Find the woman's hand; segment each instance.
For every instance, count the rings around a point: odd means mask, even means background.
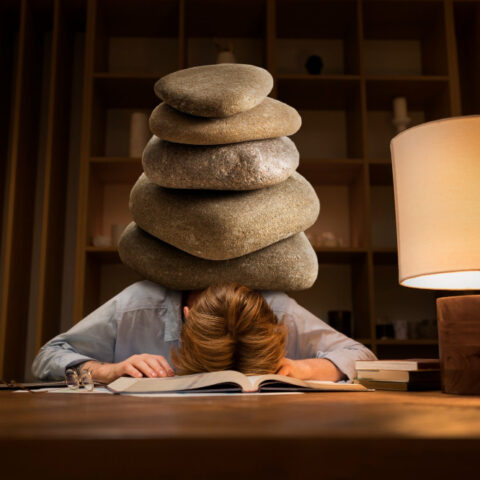
[[[104,383],[109,383],[122,376],[129,376],[139,378],[144,376],[152,378],[159,377],[174,376],[174,372],[164,357],[160,355],[146,354],[139,354],[132,356],[121,362],[115,363],[106,363],[95,361],[88,361],[81,366],[82,369],[90,369],[94,380]]]
[[[345,378],[345,376],[329,359],[312,359],[292,360],[287,358],[283,358],[278,369],[277,374],[293,377],[302,380],[323,380],[336,382]]]

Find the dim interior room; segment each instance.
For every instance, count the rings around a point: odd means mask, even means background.
[[[397,131],[393,121],[393,99],[403,97],[408,109],[409,127],[443,117],[480,113],[478,56],[480,3],[475,1],[285,0],[136,0],[134,11],[127,0],[24,0],[2,2],[0,60],[7,75],[2,76],[0,179],[2,240],[2,350],[3,375],[29,379],[31,362],[42,343],[70,326],[140,277],[120,262],[116,244],[120,232],[131,220],[128,204],[130,190],[142,171],[141,157],[131,151],[130,132],[133,113],[149,114],[157,103],[152,84],[159,78],[178,69],[216,63],[220,50],[232,53],[236,62],[261,66],[273,75],[274,87],[270,95],[296,108],[302,116],[302,129],[292,137],[300,153],[299,171],[313,185],[321,203],[319,219],[307,232],[319,260],[319,274],[313,288],[290,295],[325,321],[344,311],[350,315],[349,333],[383,358],[438,357],[435,304],[439,292],[407,289],[398,285],[397,248],[392,174],[389,143]]]

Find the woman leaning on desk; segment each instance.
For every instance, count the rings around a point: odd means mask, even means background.
[[[66,332],[55,337],[41,348],[33,363],[32,370],[35,376],[43,380],[63,379],[67,368],[78,367],[90,369],[94,380],[108,383],[121,376],[145,377],[161,377],[210,371],[234,369],[247,374],[277,373],[297,378],[338,381],[354,379],[356,360],[374,360],[375,356],[368,348],[338,332],[298,304],[283,292],[255,291],[238,284],[215,285],[203,291],[182,292],[169,289],[147,280],[131,285],[94,311]]]

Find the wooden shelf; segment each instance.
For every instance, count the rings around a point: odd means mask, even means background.
[[[97,247],[89,245],[85,249],[88,256],[98,262],[103,264],[120,263],[120,259],[117,247],[111,246],[101,247]]]
[[[135,9],[129,0],[103,0],[94,2],[96,17],[96,32],[101,44],[101,36],[115,37],[176,37],[179,33],[179,0],[162,0],[161,2],[154,0],[135,0]]]
[[[407,98],[408,108],[412,110],[424,110],[426,115],[426,120],[432,120],[450,115],[448,96],[448,78],[444,77],[431,77],[419,79],[422,77],[406,77],[392,76],[390,77],[374,77],[366,79],[367,107],[370,110],[392,110],[392,101],[395,97],[402,96]]]
[[[375,81],[379,82],[383,81],[388,82],[449,82],[449,77],[445,75],[402,75],[398,74],[394,75],[390,74],[379,75],[375,75],[367,74],[365,78],[368,81]]]
[[[395,96],[406,96],[412,125],[453,115],[480,113],[480,32],[480,1],[414,0],[264,0],[136,0],[134,9],[130,0],[87,0],[9,1],[0,4],[0,63],[3,73],[0,84],[0,196],[6,200],[0,216],[1,231],[0,375],[21,380],[26,366],[41,342],[59,332],[61,315],[63,330],[137,278],[121,264],[115,247],[95,248],[88,245],[93,234],[127,221],[129,190],[142,171],[141,160],[127,157],[130,112],[140,110],[148,114],[159,102],[152,89],[156,80],[167,73],[190,65],[215,62],[214,38],[233,43],[238,61],[266,66],[276,81],[272,95],[299,109],[303,119],[302,130],[292,137],[301,153],[299,170],[324,196],[318,224],[321,233],[338,225],[349,234],[344,242],[355,247],[319,249],[317,258],[326,269],[311,290],[298,295],[316,313],[338,308],[330,295],[324,297],[320,306],[315,300],[336,274],[345,303],[352,311],[357,335],[384,357],[435,353],[435,343],[383,343],[374,338],[378,312],[400,311],[407,303],[395,277],[397,254],[394,248],[376,248],[377,244],[393,245],[393,239],[378,237],[377,227],[394,234],[392,173],[388,145],[395,132],[391,121],[392,101]],[[433,306],[437,294],[409,291],[408,299],[415,317]],[[323,57],[325,66],[321,75],[307,75],[304,61],[313,54]],[[376,281],[383,274],[394,297],[391,303],[385,300],[384,286]],[[78,198],[78,210],[63,212],[72,196]],[[25,300],[25,286],[32,286],[30,306]],[[72,72],[71,59],[79,59]],[[62,288],[71,281],[70,291]]]
[[[398,346],[421,345],[427,345],[425,346],[434,345],[438,345],[438,339],[409,339],[405,340],[391,339],[377,339],[376,342],[379,345],[391,345]]]
[[[224,37],[228,38],[237,37],[263,37],[266,20],[266,9],[265,2],[260,2],[256,0],[243,0],[239,2],[235,0],[190,0],[185,3],[185,33],[187,37]]]
[[[368,346],[371,345],[372,342],[370,338],[355,338],[356,341],[363,344]]]
[[[456,36],[456,52],[458,59],[459,72],[461,92],[461,106],[463,115],[480,114],[480,90],[478,87],[480,79],[480,68],[478,64],[478,56],[480,51],[478,27],[480,19],[480,3],[476,1],[469,2],[463,1],[458,1],[454,3],[454,21]]]
[[[108,74],[106,75],[94,75],[94,81],[96,100],[103,108],[144,109],[152,110],[161,101],[154,95],[153,86],[157,78],[150,75],[134,75]]]
[[[298,171],[310,181],[313,185],[350,185],[361,175],[363,168],[363,159],[314,159],[302,160],[301,158]]]
[[[98,72],[93,74],[93,78],[97,79],[116,80],[148,80],[154,82],[166,73],[158,72],[154,73],[148,72]]]
[[[446,52],[447,48],[447,34],[443,1],[394,1],[368,0],[363,3],[363,35],[366,40],[374,40],[378,42],[390,42],[409,41],[418,42],[418,54],[421,63],[420,68],[422,74],[430,75],[434,74],[447,75],[448,71],[448,64]],[[366,57],[367,66],[371,64],[373,59]]]
[[[97,161],[91,163],[90,176],[100,183],[122,184],[128,184],[133,185],[143,171],[142,164],[140,159],[129,159],[125,161],[107,161],[103,162]]]
[[[278,77],[277,91],[279,99],[299,109],[347,110],[353,109],[357,102],[360,95],[360,81],[359,77],[353,75],[344,77],[338,76],[316,76],[294,75],[283,75]]]
[[[398,259],[398,254],[396,248],[373,248],[373,261],[375,265],[397,265]]]
[[[316,247],[315,249],[319,263],[323,263],[327,264],[330,263],[349,264],[353,262],[364,261],[367,253],[366,249],[355,247]]]
[[[370,179],[370,183],[372,186],[379,185],[393,185],[393,175],[391,162],[370,162],[369,165]]]
[[[362,79],[360,75],[346,74],[325,74],[278,74],[276,78],[279,81],[296,81],[300,82],[307,81],[305,82],[316,81],[340,81],[338,82],[347,81],[353,81]]]

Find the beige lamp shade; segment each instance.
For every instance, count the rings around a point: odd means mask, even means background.
[[[451,118],[425,123],[402,132],[392,139],[391,146],[393,169],[398,251],[399,283],[407,287],[450,290],[480,289],[480,115]]]

